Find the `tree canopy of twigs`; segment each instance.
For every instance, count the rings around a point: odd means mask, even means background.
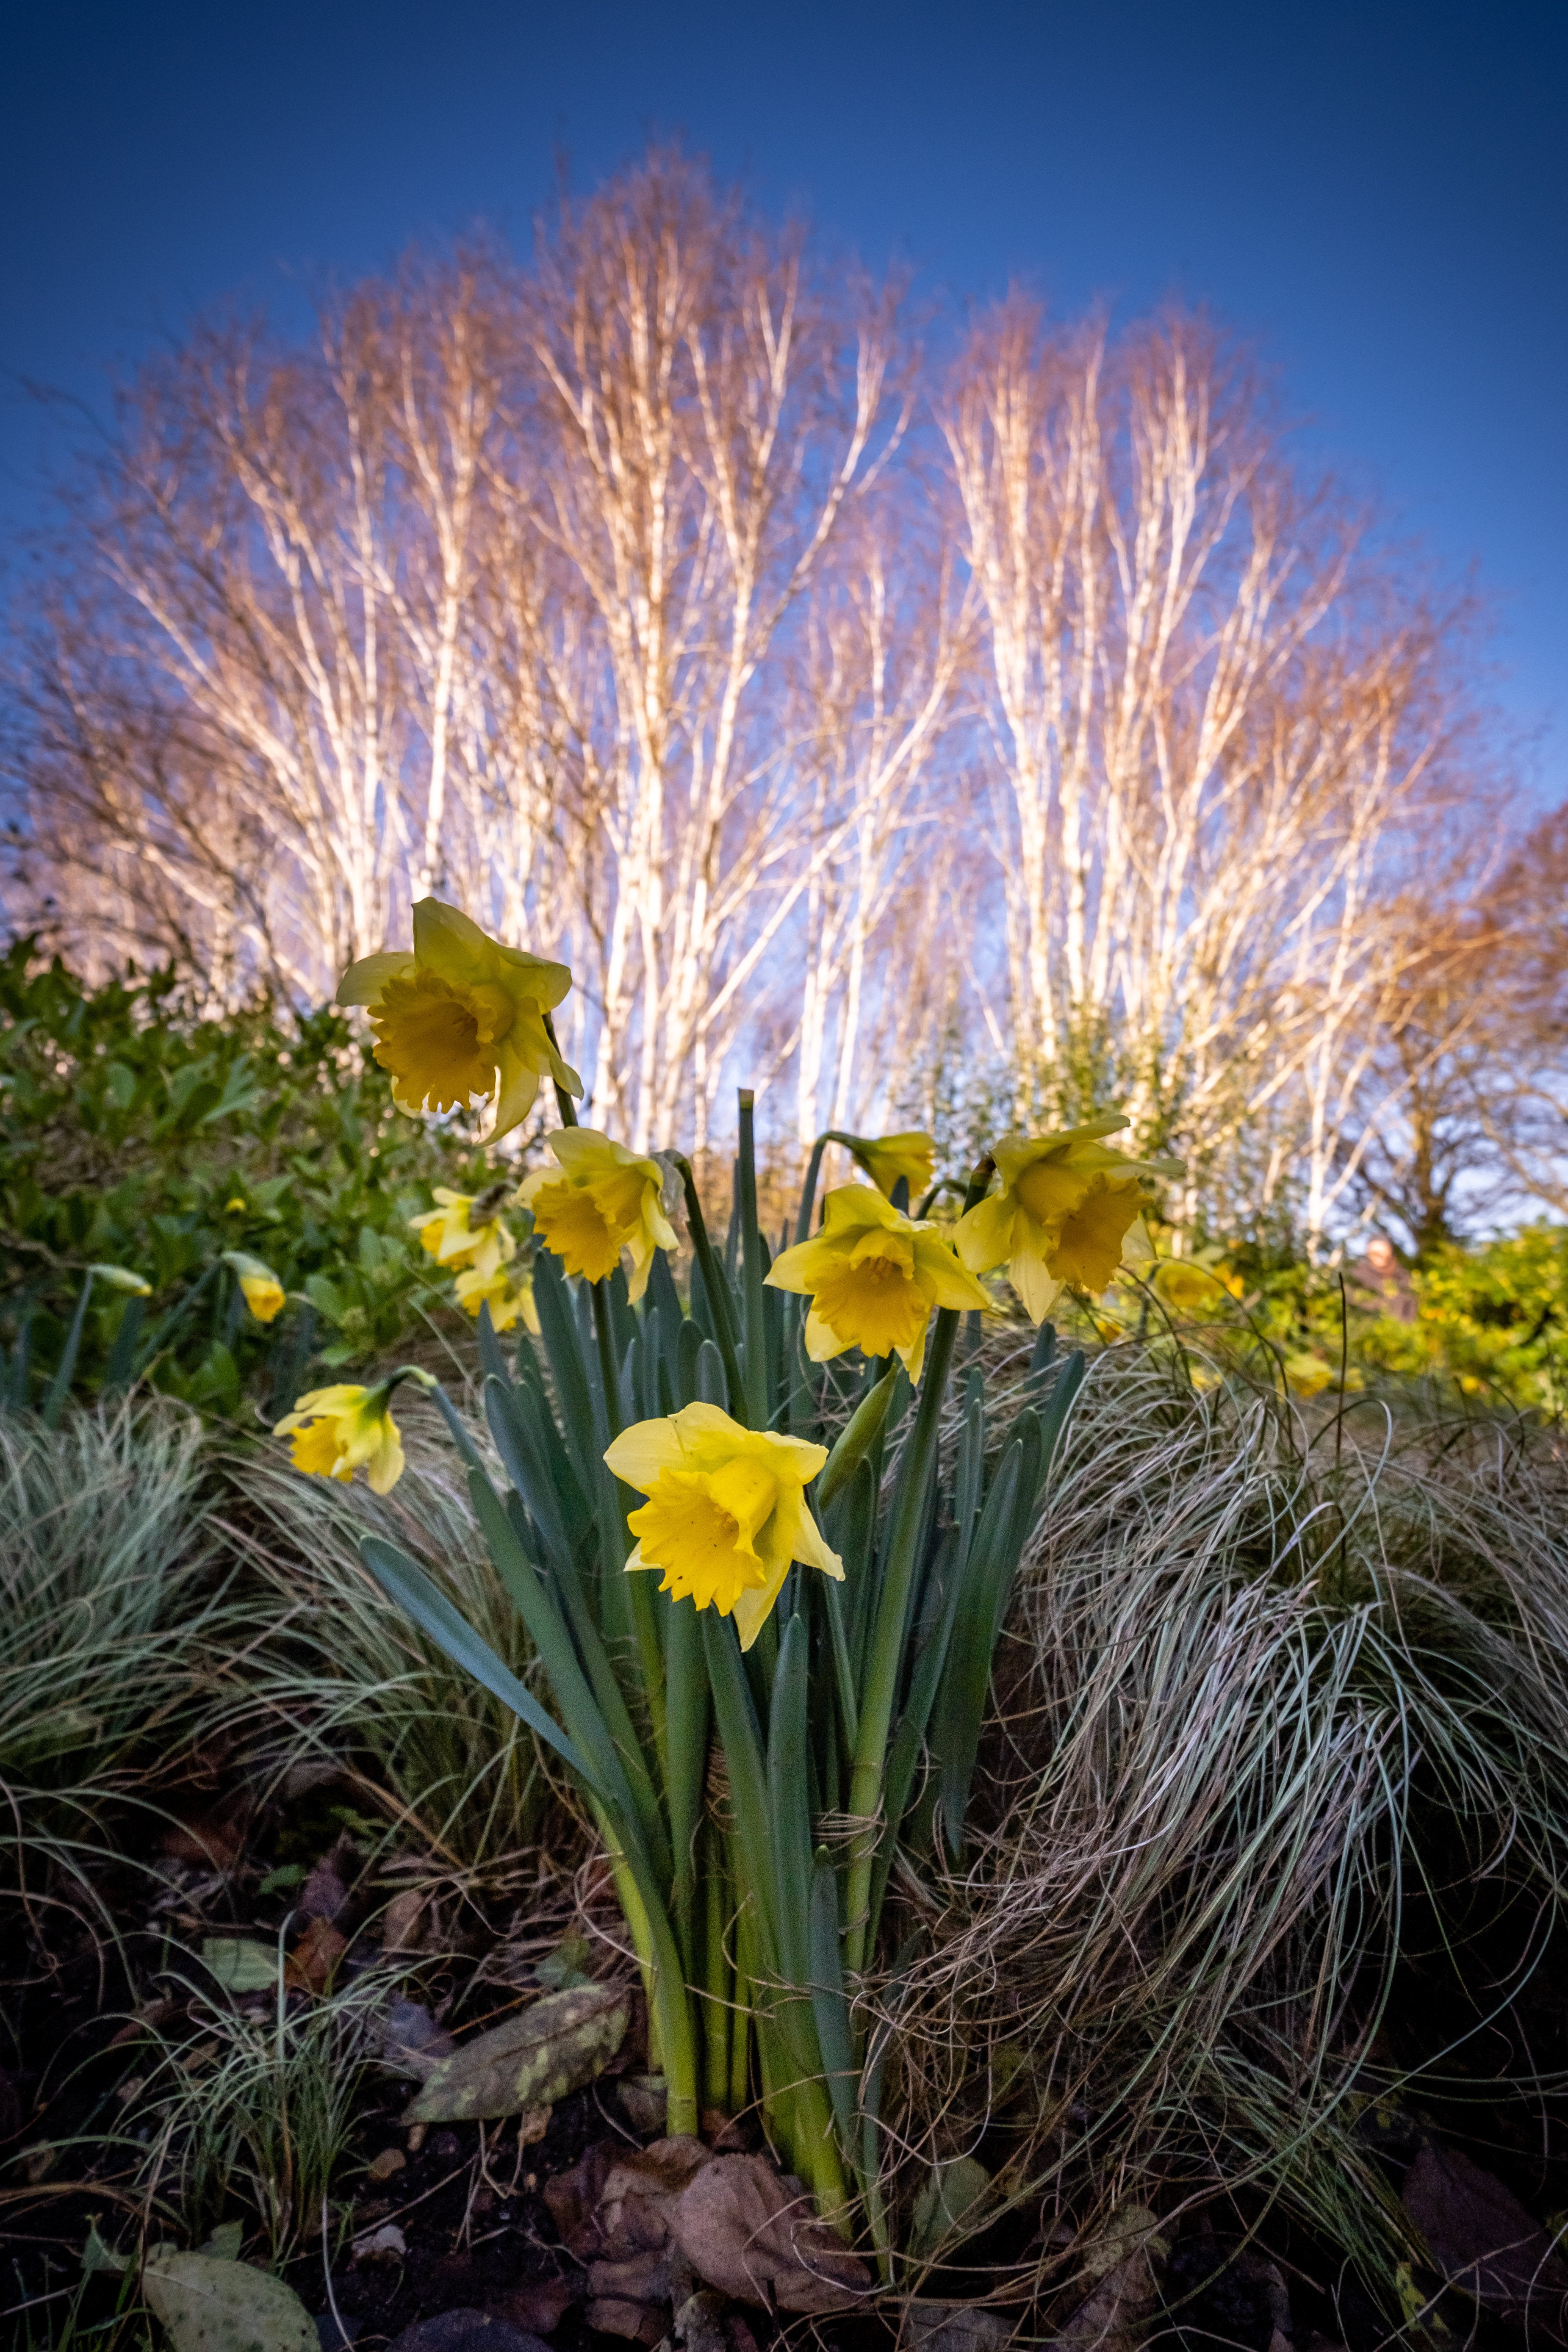
[[[122,387],[113,428],[66,491],[56,557],[15,621],[10,910],[91,968],[174,950],[222,1001],[260,985],[319,1000],[346,961],[406,937],[409,902],[431,890],[574,971],[563,1045],[587,1078],[595,1119],[637,1145],[703,1145],[741,1061],[783,1137],[859,1125],[1047,1118],[1126,1097],[1143,1135],[1188,1160],[1177,1223],[1241,1224],[1287,1209],[1311,1244],[1371,1213],[1421,1246],[1504,1195],[1562,1203],[1560,822],[1528,844],[1474,699],[1469,606],[1426,585],[1365,514],[1301,462],[1268,380],[1212,322],[1186,314],[1057,322],[1014,296],[927,350],[900,298],[716,185],[699,161],[657,148],[585,199],[563,198],[525,264],[485,243],[405,264],[324,299],[308,343],[235,316],[203,322]]]

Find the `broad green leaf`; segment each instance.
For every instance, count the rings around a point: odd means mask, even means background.
[[[142,2287],[146,2302],[168,2333],[174,2352],[319,2352],[318,2330],[299,2297],[285,2282],[247,2263],[161,2246],[150,2252],[142,2270]]]
[[[219,1937],[203,1940],[199,1957],[211,1974],[232,1993],[244,1994],[271,1989],[276,1985],[279,1963],[276,1948],[249,1939]]]
[[[518,2016],[478,2036],[437,2063],[401,2118],[406,2124],[493,2118],[551,2106],[595,2078],[621,2046],[629,2019],[629,1996],[626,1988],[592,1985],[549,1993]]]

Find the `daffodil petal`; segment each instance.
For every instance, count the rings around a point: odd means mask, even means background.
[[[1025,1247],[1016,1250],[1008,1264],[1008,1277],[1026,1313],[1037,1327],[1043,1321],[1060,1292],[1062,1285],[1049,1273],[1043,1255],[1037,1248]]]
[[[384,950],[358,960],[346,969],[338,985],[335,1001],[344,1006],[369,1004],[375,1001],[386,981],[412,971],[416,961],[414,955],[407,950]]]
[[[605,1451],[605,1461],[614,1475],[629,1486],[647,1494],[654,1479],[663,1471],[682,1466],[688,1455],[674,1418],[662,1418],[641,1421],[622,1432]]]
[[[1005,1261],[1012,1253],[1016,1206],[1013,1200],[1004,1192],[982,1201],[962,1217],[955,1233],[955,1245],[962,1261],[973,1275],[988,1272]]]
[[[814,1362],[826,1361],[843,1351],[848,1343],[841,1340],[823,1320],[814,1307],[808,1312],[804,1336],[808,1357]]]

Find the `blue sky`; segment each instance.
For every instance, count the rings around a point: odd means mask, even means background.
[[[1372,496],[1451,580],[1473,567],[1495,616],[1496,698],[1511,725],[1536,739],[1531,775],[1543,797],[1568,798],[1568,1],[1477,0],[1464,6],[1213,0],[1034,0],[1031,5],[493,5],[493,0],[236,8],[12,4],[0,53],[0,524],[9,539],[39,518],[38,472],[61,445],[62,413],[39,409],[20,387],[41,383],[100,410],[106,376],[202,307],[235,294],[301,321],[310,289],[485,220],[523,246],[563,148],[577,185],[590,184],[657,133],[679,133],[773,209],[793,206],[874,266],[899,259],[956,310],[1022,280],[1067,312],[1103,296],[1127,312],[1173,293],[1208,305],[1265,348],[1319,454]]]

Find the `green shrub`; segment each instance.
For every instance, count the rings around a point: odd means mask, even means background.
[[[431,1128],[394,1110],[389,1083],[343,1015],[331,1007],[303,1016],[262,1001],[218,1019],[201,1013],[172,971],[90,989],[21,940],[0,961],[0,1339],[5,1349],[4,1397],[14,1405],[45,1400],[89,1265],[121,1265],[153,1286],[145,1300],[96,1282],[84,1320],[73,1387],[86,1394],[142,1377],[199,1406],[233,1414],[258,1385],[273,1411],[290,1402],[311,1355],[330,1368],[396,1349],[431,1289],[407,1215],[427,1206],[434,1181],[468,1189],[488,1178],[466,1125]],[[251,1316],[225,1252],[262,1260],[289,1293],[289,1305],[269,1326]]]

